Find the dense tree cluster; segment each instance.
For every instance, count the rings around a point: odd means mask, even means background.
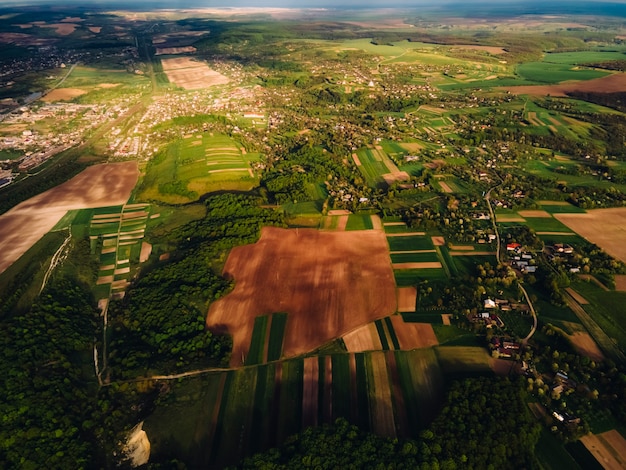
[[[86,369],[83,361],[91,359],[92,340],[95,336],[97,314],[90,291],[72,278],[61,277],[53,280],[35,301],[31,310],[3,321],[0,330],[0,345],[3,355],[0,365],[0,382],[3,392],[0,397],[0,414],[2,421],[0,428],[0,461],[9,468],[79,468],[89,465],[95,448],[91,418],[95,393],[92,367]]]
[[[111,306],[111,315],[114,332],[111,344],[110,363],[116,375],[122,377],[136,375],[136,370],[149,368],[159,364],[162,372],[171,368],[194,364],[219,365],[227,362],[230,351],[230,338],[214,335],[205,328],[205,318],[209,303],[221,297],[230,290],[231,283],[221,276],[219,261],[225,259],[226,250],[238,245],[252,243],[258,239],[262,225],[283,225],[282,216],[273,210],[260,208],[258,199],[248,196],[224,194],[208,198],[205,202],[207,209],[206,216],[176,229],[171,235],[170,240],[178,245],[176,254],[170,262],[156,266],[142,275],[130,287],[124,300]]]

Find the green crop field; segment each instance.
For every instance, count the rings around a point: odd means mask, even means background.
[[[264,356],[267,333],[268,316],[264,315],[255,318],[251,341],[248,355],[245,359],[245,365],[261,364],[266,361]]]
[[[432,250],[435,249],[430,236],[414,235],[416,236],[387,237],[387,241],[391,252],[400,251]]]
[[[526,221],[524,224],[537,232],[557,232],[572,233],[571,229],[566,226],[556,219],[551,217],[536,217],[538,218],[525,217]]]
[[[432,250],[432,252],[410,253],[392,253],[390,255],[392,263],[401,263],[424,262],[438,262],[439,258],[435,250]]]
[[[188,135],[170,145],[151,160],[147,167],[147,171],[137,197],[146,200],[154,200],[169,203],[182,203],[196,200],[205,193],[220,190],[242,190],[252,188],[258,181],[258,177],[253,174],[248,162],[252,159],[258,159],[258,154],[244,154],[239,144],[227,136],[204,133],[196,135]]]
[[[271,324],[267,350],[267,360],[270,361],[278,360],[282,355],[282,349],[285,329],[288,318],[288,313],[274,313],[271,317]]]
[[[452,347],[444,346],[438,346],[435,349],[441,367],[445,374],[487,373],[491,370],[489,365],[490,357],[484,347],[466,347],[456,346]]]
[[[567,63],[553,63],[545,62],[530,62],[518,65],[516,69],[516,73],[526,80],[537,82],[550,84],[554,83],[558,83],[569,80],[588,80],[603,77],[609,73],[600,71],[575,67]]]
[[[371,217],[369,214],[350,214],[347,221],[346,230],[369,230],[373,228]]]

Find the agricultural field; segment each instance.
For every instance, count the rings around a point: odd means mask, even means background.
[[[207,326],[231,334],[233,338],[232,365],[240,365],[242,357],[247,356],[256,317],[277,311],[287,312],[288,316],[283,347],[284,357],[290,357],[312,351],[327,342],[363,324],[394,313],[396,309],[395,285],[388,255],[384,234],[376,230],[340,232],[329,232],[310,229],[289,230],[265,227],[262,231],[261,238],[256,244],[237,247],[230,254],[224,268],[224,275],[236,281],[234,291],[219,301],[212,303],[207,318]],[[317,318],[316,328],[311,327],[312,318]]]
[[[101,263],[97,281],[97,290],[106,298],[110,296],[116,298],[123,297],[125,291],[133,274],[133,271],[139,263],[147,261],[151,251],[151,245],[143,241],[147,222],[150,214],[150,207],[146,204],[126,204],[123,206],[95,209],[89,225],[89,237],[92,254],[98,254]]]
[[[258,160],[259,155],[255,153],[248,154],[237,142],[224,135],[211,135],[210,132],[185,136],[167,147],[162,153],[149,163],[140,188],[139,197],[143,200],[153,200],[168,203],[181,203],[195,201],[202,195],[212,191],[223,190],[243,190],[250,189],[259,182],[249,163]]]
[[[7,213],[0,216],[0,238],[3,242],[3,249],[0,253],[0,273],[12,263],[28,250],[35,242],[54,227],[69,210],[112,205],[126,203],[138,178],[138,168],[135,162],[120,163],[92,166],[69,181],[20,204]],[[21,229],[28,226],[28,230]]]
[[[171,399],[146,420],[144,427],[151,437],[152,452],[160,459],[175,451],[187,465],[222,466],[235,463],[242,456],[281,443],[285,438],[307,426],[328,423],[339,417],[343,417],[372,431],[392,437],[416,437],[424,424],[432,418],[440,403],[443,380],[436,356],[432,348],[410,351],[378,351],[363,353],[349,353],[301,358],[208,375],[172,385]]]
[[[371,148],[361,149],[352,154],[353,161],[366,180],[369,186],[373,188],[383,188],[388,186],[397,181],[406,181],[410,178],[406,172],[400,171],[396,165],[389,157],[381,145]]]
[[[623,375],[626,346],[626,278],[624,250],[626,174],[625,130],[626,50],[620,16],[555,15],[509,18],[498,5],[483,18],[466,6],[452,19],[433,11],[253,9],[172,10],[67,14],[54,10],[0,13],[0,199],[9,211],[0,217],[0,307],[6,352],[15,364],[0,364],[5,377],[26,377],[44,388],[16,380],[0,404],[10,419],[0,455],[8,467],[75,467],[62,460],[72,454],[92,463],[107,452],[106,467],[117,467],[124,432],[143,420],[154,466],[180,461],[191,468],[223,468],[239,464],[241,458],[281,445],[295,433],[342,418],[382,437],[419,439],[439,413],[446,387],[459,378],[516,374],[516,360],[494,359],[489,351],[499,341],[520,343],[514,357],[537,367],[547,391],[555,369],[567,368],[581,385],[571,392],[581,395],[592,435],[570,453],[559,438],[576,440],[586,428],[546,427],[536,450],[541,468],[591,468],[595,460],[623,468],[620,420],[622,389],[607,382]],[[546,245],[562,242],[584,248],[584,276],[537,255],[535,275],[512,271],[498,254],[513,237],[525,244],[536,236]],[[85,289],[85,324],[66,315],[68,307],[40,293],[46,283],[72,294]],[[547,408],[541,424],[564,402],[549,393],[539,394],[537,377],[520,386]],[[164,312],[150,305],[137,320],[140,294],[151,300],[162,285]],[[29,160],[65,144],[69,148],[33,167]],[[42,362],[31,331],[46,331],[35,339],[54,361]],[[428,455],[430,467],[442,466],[443,447]],[[78,395],[86,406],[65,419]],[[74,349],[55,357],[65,337]],[[69,250],[86,264],[79,274]],[[472,428],[449,440],[473,439]],[[482,445],[494,457],[509,450]],[[303,458],[294,466],[327,466]],[[586,243],[597,243],[614,261]],[[39,435],[31,424],[42,422]]]

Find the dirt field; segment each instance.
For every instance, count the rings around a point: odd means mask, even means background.
[[[610,255],[626,263],[626,245],[624,242],[624,238],[626,231],[626,208],[611,208],[609,209],[598,209],[589,211],[583,214],[555,214],[555,218],[583,237],[599,246]]]
[[[289,316],[286,327],[284,343],[284,356],[290,357],[309,351],[364,324],[394,313],[396,308],[395,282],[389,262],[387,243],[384,233],[380,231],[321,232],[312,229],[290,230],[264,227],[258,243],[234,248],[229,256],[224,269],[224,275],[234,278],[236,283],[234,291],[211,305],[206,323],[210,329],[233,334],[232,365],[240,365],[242,354],[247,354],[255,317],[274,312],[287,312]]]
[[[569,202],[565,201],[559,201],[545,200],[542,200],[538,201],[540,205],[560,206],[567,206],[571,205]]]
[[[518,95],[525,94],[536,96],[543,96],[548,95],[560,97],[567,96],[567,92],[578,91],[582,91],[606,93],[626,91],[626,73],[615,73],[604,77],[585,81],[552,85],[521,86],[507,87],[502,89]]]
[[[432,236],[431,239],[434,246],[444,246],[445,244],[445,238],[440,236]]]
[[[547,211],[541,210],[522,210],[517,213],[522,217],[529,218],[551,218],[552,216]]]
[[[371,215],[372,226],[373,230],[383,230],[383,225],[381,220],[379,216],[374,214],[375,215]]]
[[[613,430],[603,433],[597,435],[593,434],[586,435],[580,439],[581,441],[589,451],[606,470],[618,470],[626,468],[626,440],[617,430]]]
[[[416,307],[417,287],[398,287],[397,290],[398,308],[398,312],[414,312]]]
[[[383,174],[382,177],[388,185],[392,185],[394,183],[398,181],[407,181],[410,179],[410,175],[407,172],[403,171],[396,171],[391,173]]]
[[[172,54],[172,55],[184,53],[191,53],[196,52],[196,48],[192,46],[185,46],[183,47],[156,47],[156,55],[161,55]]]
[[[390,386],[386,360],[384,352],[371,353],[371,360],[373,383],[370,387],[370,418],[372,427],[374,432],[379,435],[389,437],[396,437],[394,414],[393,411]],[[372,387],[374,393],[372,394]]]
[[[622,292],[626,292],[626,275],[615,275],[615,290],[618,291]]]
[[[182,88],[190,90],[207,88],[212,86],[225,84],[229,82],[228,78],[221,74],[215,71],[210,69],[206,63],[195,61],[187,57],[164,59],[161,62],[164,70],[170,82]]]
[[[137,181],[139,174],[136,161],[92,166],[67,182],[30,199],[18,205],[0,217],[0,238],[3,248],[0,252],[0,273],[5,270],[58,222],[68,210],[75,209],[116,205],[125,203]]]
[[[568,287],[569,288],[565,288],[565,289],[574,299],[577,302],[582,305],[585,305],[589,303],[585,298],[574,290],[572,288]]]
[[[451,193],[453,192],[449,185],[448,186],[446,182],[440,181],[439,184],[442,190],[447,193]]]
[[[587,332],[578,331],[571,335],[568,335],[571,342],[577,350],[579,354],[586,356],[592,359],[597,362],[604,360],[604,355],[596,343]]]
[[[515,216],[498,216],[497,214],[496,219],[499,222],[525,222],[525,220],[523,217]]]
[[[87,91],[81,89],[69,88],[59,88],[53,90],[41,98],[43,102],[52,102],[70,100],[76,97],[83,95],[87,93]]]
[[[353,153],[352,156],[353,159],[355,164],[357,167],[362,165],[358,156],[356,153]]]
[[[374,323],[370,323],[360,327],[342,337],[348,352],[361,352],[375,350],[382,350],[382,346],[378,332]]]
[[[407,263],[396,263],[392,264],[393,270],[410,269],[426,269],[441,268],[442,266],[440,262],[409,262]]]
[[[391,317],[393,328],[397,336],[399,345],[402,350],[409,350],[434,346],[439,344],[431,324],[423,323],[405,323],[401,315],[395,315]]]

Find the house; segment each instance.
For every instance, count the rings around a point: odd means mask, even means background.
[[[488,309],[492,309],[496,308],[496,302],[491,299],[485,299],[484,304],[484,308]]]
[[[510,243],[506,245],[507,252],[508,251],[516,251],[520,249],[521,247],[522,246],[518,243]]]

